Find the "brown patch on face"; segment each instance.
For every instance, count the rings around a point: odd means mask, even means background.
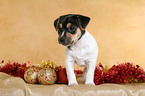
[[[68,23],[66,27],[69,28],[71,25],[71,23]]]
[[[59,24],[59,27],[62,28],[62,24]]]
[[[81,32],[80,28],[77,28],[76,33],[74,34],[72,34],[68,32],[67,31],[66,36],[67,38],[71,38],[71,42],[74,42],[75,43],[80,37],[82,33]]]

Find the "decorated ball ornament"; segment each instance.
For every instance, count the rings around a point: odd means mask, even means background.
[[[24,78],[24,80],[28,83],[35,84],[33,83],[38,83],[37,77],[39,69],[35,67],[32,67],[28,69],[25,71]]]
[[[54,84],[57,78],[56,73],[53,69],[49,68],[45,68],[41,69],[38,73],[38,80],[40,84],[49,85]]]

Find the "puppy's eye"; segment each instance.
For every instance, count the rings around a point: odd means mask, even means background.
[[[76,26],[72,25],[71,25],[68,30],[71,31],[75,31],[76,30]]]
[[[63,29],[61,28],[58,30],[61,32],[63,32]]]

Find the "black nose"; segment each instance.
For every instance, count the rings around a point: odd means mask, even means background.
[[[66,38],[65,37],[61,37],[60,39],[59,37],[59,42],[62,43],[64,43]]]

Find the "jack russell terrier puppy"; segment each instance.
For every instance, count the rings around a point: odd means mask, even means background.
[[[65,64],[67,75],[68,80],[68,84],[69,86],[74,85],[78,85],[74,71],[74,64],[76,63],[81,66],[84,66],[83,81],[85,81],[85,84],[94,85],[94,72],[96,65],[96,61],[98,54],[98,47],[95,38],[85,29],[90,20],[90,18],[88,17],[76,14],[69,14],[61,16],[54,21],[54,26],[57,32],[58,31],[59,38],[58,36],[58,42],[63,45],[66,46],[65,51]]]

